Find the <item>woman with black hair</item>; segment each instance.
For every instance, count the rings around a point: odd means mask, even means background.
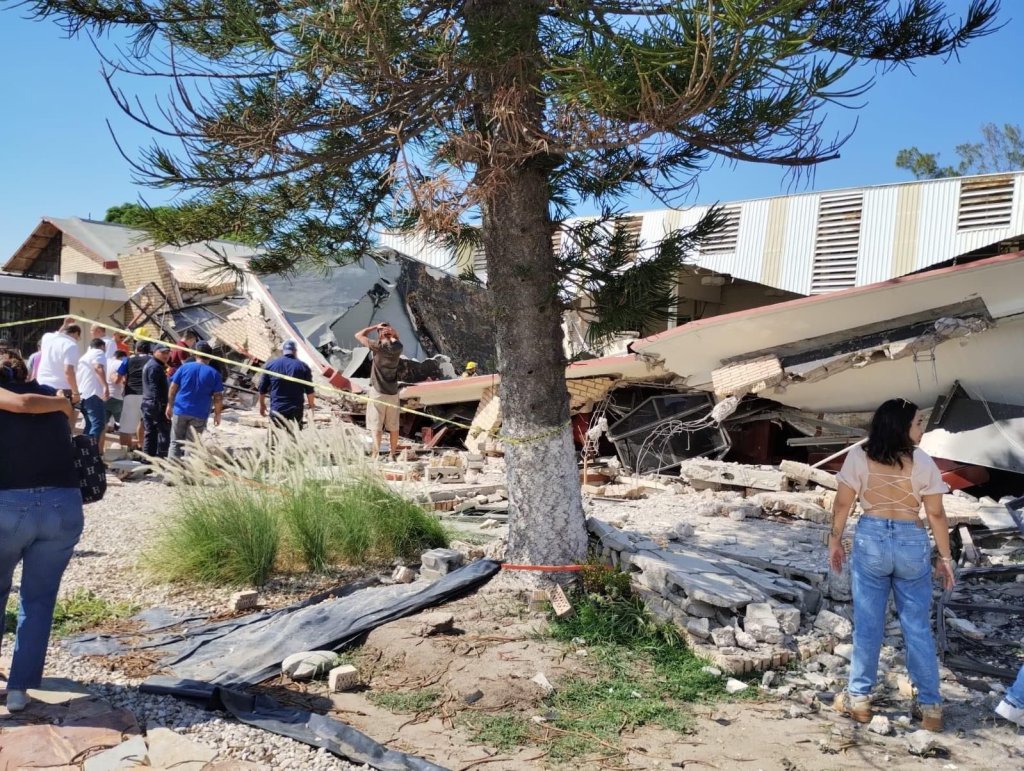
[[[861,723],[872,720],[870,694],[875,684],[889,596],[893,593],[904,639],[907,668],[918,695],[915,712],[921,719],[922,729],[942,731],[942,711],[936,650],[931,625],[932,584],[931,545],[925,523],[929,523],[938,553],[935,570],[946,589],[953,588],[954,576],[947,521],[941,496],[949,490],[933,460],[916,446],[923,435],[923,418],[916,405],[902,398],[884,402],[875,412],[866,443],[851,449],[837,478],[839,485],[833,508],[833,521],[829,542],[831,569],[840,572],[847,557],[841,536],[854,502],[859,499],[863,510],[853,536],[851,575],[854,614],[853,651],[847,691],[836,696],[835,709]]]
[[[22,563],[19,610],[13,655],[7,688],[6,707],[11,713],[24,709],[29,701],[27,690],[40,687],[58,589],[83,527],[83,505],[78,474],[75,468],[69,417],[73,414],[69,398],[56,398],[54,390],[34,382],[27,382],[28,370],[18,351],[0,348],[0,612],[6,605],[16,565]],[[0,637],[5,632],[0,614]],[[39,414],[23,414],[32,410]]]

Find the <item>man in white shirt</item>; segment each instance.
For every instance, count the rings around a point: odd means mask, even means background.
[[[105,344],[105,349],[104,353],[105,359],[109,361],[113,357],[114,353],[117,349],[117,344],[113,337],[107,334],[107,329],[100,325],[93,325],[91,329],[91,339],[99,338],[103,340]]]
[[[76,370],[77,378],[81,393],[80,407],[85,423],[83,433],[95,439],[101,454],[104,450],[106,407],[105,402],[110,397],[106,374],[105,341],[98,337],[92,340],[86,353],[81,357]]]
[[[72,402],[77,404],[80,399],[80,391],[77,380],[76,369],[80,356],[78,347],[82,329],[69,318],[58,332],[45,334],[42,339],[39,365],[36,378],[38,383],[59,390],[70,391]]]

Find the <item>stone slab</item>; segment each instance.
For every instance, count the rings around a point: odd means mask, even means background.
[[[175,769],[175,771],[201,771],[205,765],[213,760],[217,754],[216,750],[193,741],[166,728],[158,727],[147,730],[148,749],[147,760],[149,765],[158,768]]]
[[[142,765],[147,755],[147,745],[142,736],[135,736],[130,739],[110,749],[87,758],[84,762],[83,771],[111,771],[115,769],[129,768]]]

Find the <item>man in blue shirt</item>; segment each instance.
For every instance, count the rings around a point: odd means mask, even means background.
[[[270,394],[270,415],[273,422],[282,427],[293,421],[298,429],[302,427],[305,401],[312,412],[315,406],[315,396],[312,384],[312,373],[309,366],[297,358],[297,343],[293,340],[286,340],[282,345],[282,355],[267,362],[264,366],[264,370],[293,379],[286,379],[265,373],[261,377],[258,388],[260,416],[267,416],[266,394]]]
[[[223,380],[218,370],[213,366],[208,357],[213,352],[208,343],[200,342],[195,345],[193,357],[177,370],[171,378],[166,415],[171,421],[170,458],[181,458],[184,454],[183,444],[189,437],[190,431],[198,435],[204,433],[212,407],[215,427],[220,425],[223,405]]]

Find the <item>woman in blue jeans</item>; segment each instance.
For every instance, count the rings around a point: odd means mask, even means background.
[[[837,478],[839,485],[833,508],[834,516],[829,543],[831,569],[840,572],[847,557],[841,536],[854,502],[859,499],[863,510],[853,536],[851,571],[854,618],[853,650],[847,691],[836,696],[835,709],[862,723],[872,720],[870,695],[876,681],[889,597],[893,594],[904,638],[908,672],[917,692],[916,711],[923,729],[942,731],[942,713],[937,656],[931,623],[932,587],[931,543],[925,523],[929,525],[939,555],[934,568],[947,589],[953,587],[954,577],[947,522],[941,496],[949,490],[933,460],[917,447],[923,432],[923,419],[916,405],[902,398],[884,402],[875,412],[866,443],[851,449]]]
[[[0,350],[0,611],[6,606],[16,564],[22,563],[19,610],[12,664],[7,683],[7,709],[12,712],[23,710],[28,702],[27,690],[40,686],[58,590],[62,577],[83,528],[82,500],[72,450],[69,416],[73,415],[70,400],[53,397],[53,390],[27,381],[27,369],[16,350]],[[0,637],[4,632],[0,615]]]

